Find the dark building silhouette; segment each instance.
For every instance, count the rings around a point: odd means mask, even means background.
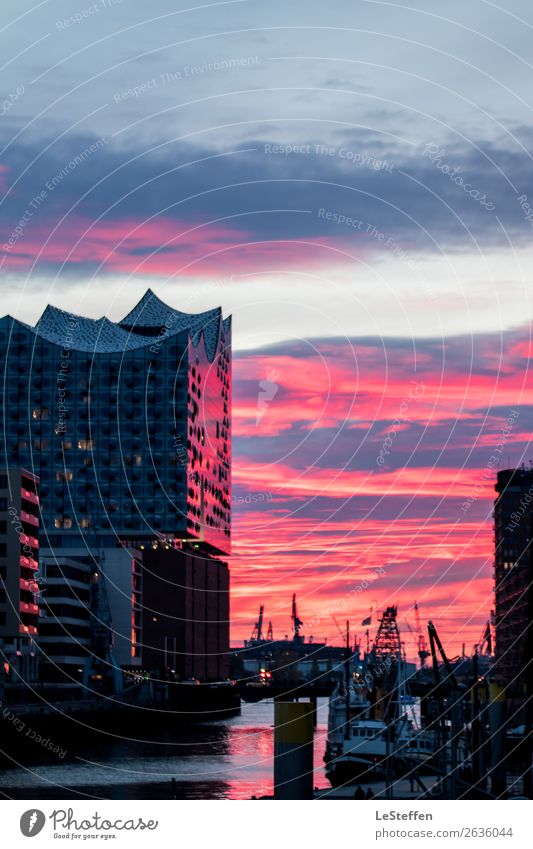
[[[530,546],[533,515],[533,470],[520,468],[498,472],[495,490],[498,494],[494,505],[495,547],[495,615],[497,674],[499,680],[507,686],[510,694],[519,697],[523,695],[525,684],[525,672],[528,662],[527,630],[529,619],[529,587],[532,575]]]

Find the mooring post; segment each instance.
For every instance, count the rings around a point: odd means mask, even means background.
[[[285,800],[302,800],[313,799],[313,737],[314,733],[313,722],[313,704],[309,702],[276,702],[274,708],[275,712],[274,733],[274,798]]]

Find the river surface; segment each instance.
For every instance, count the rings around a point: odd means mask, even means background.
[[[42,798],[181,799],[249,799],[253,796],[271,795],[273,787],[273,732],[274,706],[272,702],[260,702],[256,704],[243,704],[241,715],[225,721],[204,723],[173,734],[160,735],[156,742],[132,742],[115,738],[112,742],[103,739],[101,744],[78,747],[76,755],[66,755],[63,760],[53,756],[43,763],[19,765],[0,769],[0,798]],[[321,698],[318,705],[318,725],[315,736],[314,785],[320,788],[329,787],[323,768],[327,719],[327,700]]]

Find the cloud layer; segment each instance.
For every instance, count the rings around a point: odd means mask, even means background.
[[[242,273],[293,266],[298,268],[353,264],[382,256],[406,262],[416,276],[417,258],[428,253],[443,258],[461,252],[483,253],[512,244],[518,250],[530,243],[533,219],[528,203],[533,196],[533,179],[527,152],[501,143],[449,143],[429,139],[415,148],[385,141],[378,133],[337,131],[337,142],[325,144],[312,135],[298,144],[252,138],[222,152],[218,146],[173,142],[151,147],[121,147],[116,140],[86,136],[11,142],[3,152],[0,221],[4,269],[54,274],[58,269],[80,275],[115,272],[154,275],[189,274],[206,278],[234,271]]]
[[[418,599],[426,619],[434,618],[452,653],[476,643],[493,606],[493,551],[492,506],[496,471],[529,459],[533,412],[533,393],[523,378],[529,364],[530,327],[519,334],[469,339],[382,342],[378,339],[318,342],[314,354],[298,344],[237,357],[234,368],[234,503],[236,556],[232,558],[234,636],[248,637],[258,604],[265,603],[279,635],[288,632],[290,593],[298,592],[307,635],[334,638],[337,631],[331,615],[339,612],[357,626],[371,605],[399,604],[402,621],[413,621],[413,602]],[[257,423],[258,403],[267,379],[271,395]]]

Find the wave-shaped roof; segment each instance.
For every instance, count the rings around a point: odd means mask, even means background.
[[[198,314],[190,314],[173,309],[162,301],[149,289],[134,308],[120,321],[116,323],[106,318],[92,319],[70,313],[52,306],[47,306],[38,322],[31,330],[38,335],[57,345],[80,351],[99,353],[121,352],[154,345],[154,328],[164,328],[165,337],[187,332],[196,346],[204,336],[206,352],[211,362],[215,357],[221,333],[230,331],[230,319],[223,320],[221,309],[217,308]]]
[[[170,307],[162,301],[149,289],[130,313],[119,322],[120,326],[127,329],[134,328],[138,332],[142,332],[142,328],[164,327],[169,336],[187,330],[196,346],[202,331],[204,336],[207,354],[211,362],[215,355],[221,330],[222,312],[219,307],[202,313],[192,314],[179,311]],[[224,322],[224,331],[228,330],[227,322]]]
[[[47,306],[43,314],[33,329],[36,334],[55,344],[71,349],[90,352],[112,352],[129,350],[153,343],[153,338],[133,334],[128,332],[105,317],[98,319],[92,319],[72,314],[52,306]]]

